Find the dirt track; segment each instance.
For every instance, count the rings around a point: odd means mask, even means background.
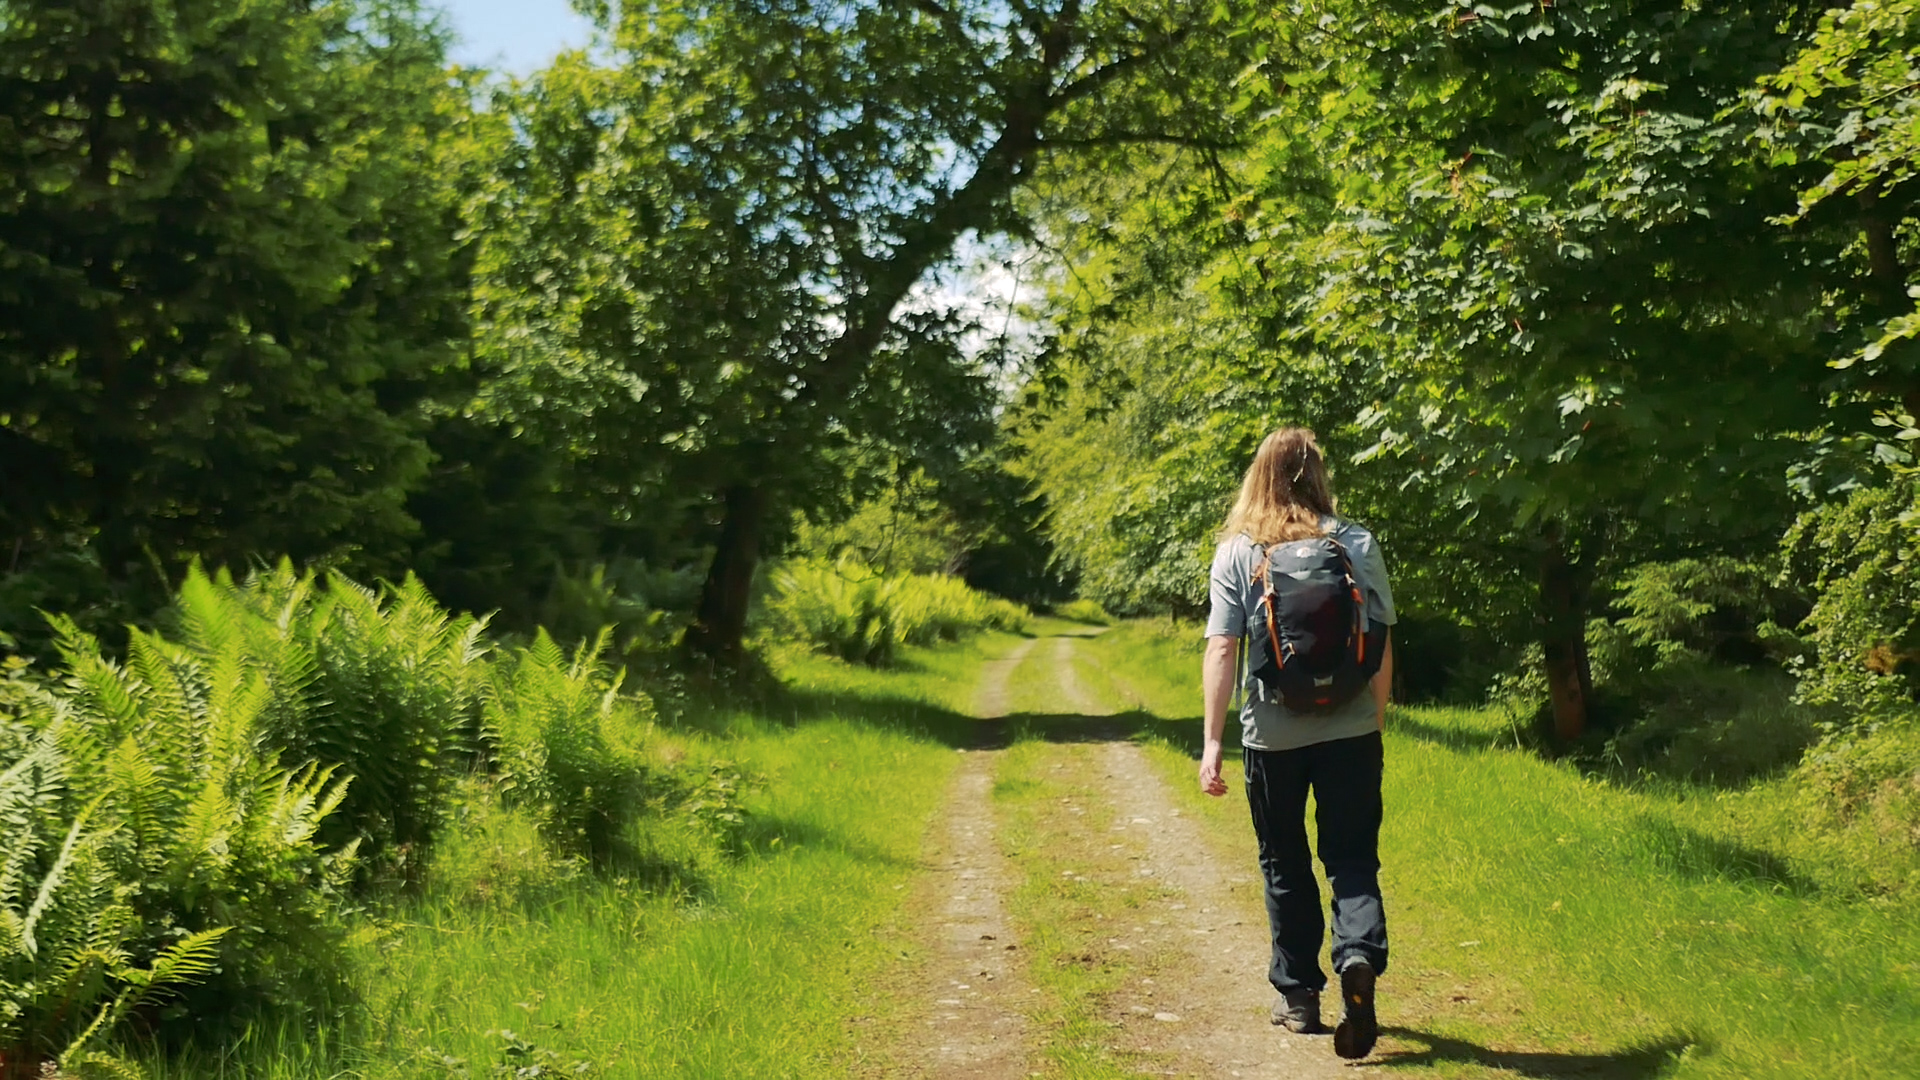
[[[932,958],[929,969],[930,1009],[925,1025],[926,1044],[905,1057],[925,1064],[918,1072],[928,1077],[997,1079],[1026,1077],[1027,1043],[1020,961],[1001,898],[1007,886],[1005,862],[995,841],[992,789],[1000,752],[992,750],[969,750],[950,790],[920,909],[935,913],[928,937]],[[1008,655],[985,666],[974,710],[985,719],[1003,716],[1007,708],[1009,676],[1037,642],[1029,638]]]
[[[1371,1071],[1335,1058],[1328,1036],[1296,1036],[1269,1024],[1273,992],[1266,984],[1267,932],[1249,831],[1245,850],[1221,857],[1137,744],[1098,738],[1067,747],[1077,769],[1098,772],[1106,805],[1084,808],[1111,821],[1112,847],[1126,856],[1110,864],[1116,887],[1123,876],[1154,881],[1153,899],[1124,932],[1131,955],[1152,958],[1157,977],[1117,994],[1110,1003],[1118,1042],[1130,1058],[1160,1075],[1263,1078],[1345,1077]],[[1037,1075],[1037,1050],[1049,1036],[1026,1015],[1033,1000],[1021,977],[1024,957],[1002,903],[1011,886],[1009,866],[996,845],[992,792],[998,751],[970,751],[951,790],[923,910],[932,912],[928,1042],[905,1057],[927,1063],[916,1075],[991,1079]],[[1010,675],[1036,646],[1045,647],[1051,698],[1067,710],[1090,718],[1111,715],[1116,709],[1092,696],[1073,668],[1081,639],[1063,635],[1048,642],[1029,640],[986,668],[976,699],[976,715],[995,718],[1007,712]],[[1338,1005],[1337,996],[1326,1004],[1329,1023]]]

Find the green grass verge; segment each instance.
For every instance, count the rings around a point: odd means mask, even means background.
[[[611,871],[588,871],[547,860],[529,823],[496,809],[479,811],[445,847],[425,895],[382,918],[366,920],[354,979],[363,999],[352,1022],[315,1031],[302,1024],[257,1030],[219,1056],[193,1055],[149,1062],[156,1078],[477,1077],[589,1075],[628,1077],[839,1077],[884,1071],[887,1039],[868,1039],[913,999],[886,990],[915,948],[905,905],[928,828],[957,759],[946,740],[964,720],[954,707],[971,693],[979,654],[1010,643],[995,641],[906,655],[903,670],[883,675],[793,651],[774,657],[784,683],[765,705],[705,716],[698,730],[666,736],[694,763],[725,760],[760,780],[744,801],[749,814],[729,853],[704,833],[663,818],[635,839],[639,855]]]
[[[1920,912],[1857,887],[1866,874],[1794,828],[1793,794],[1777,783],[1728,793],[1709,788],[1622,789],[1496,744],[1503,720],[1481,711],[1406,709],[1388,718],[1387,820],[1382,855],[1395,948],[1393,970],[1383,982],[1383,1022],[1403,1035],[1391,1067],[1448,1076],[1569,1074],[1626,1077],[1905,1077],[1920,1049]],[[1198,733],[1197,655],[1155,630],[1130,625],[1092,644],[1156,714],[1188,722],[1153,755],[1227,852],[1251,848],[1252,839],[1240,799],[1208,800],[1194,789],[1190,748]]]

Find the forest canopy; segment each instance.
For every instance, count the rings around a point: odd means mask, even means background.
[[[1182,692],[1227,502],[1262,438],[1284,424],[1317,431],[1342,515],[1370,527],[1391,565],[1397,699],[1467,708],[1381,712],[1445,770],[1475,753],[1581,793],[1555,813],[1627,815],[1584,777],[1601,775],[1808,840],[1855,882],[1829,896],[1767,851],[1646,819],[1562,849],[1584,869],[1634,833],[1641,869],[1784,905],[1877,905],[1920,884],[1920,309],[1920,0],[1546,0],[1510,5],[1370,0],[575,0],[596,37],[521,80],[451,63],[446,18],[425,0],[0,0],[0,1010],[0,1077],[133,1075],[124,1057],[383,1030],[417,1067],[470,1075],[354,983],[390,947],[466,931],[402,921],[404,911],[624,957],[699,924],[730,951],[811,981],[814,969],[726,936],[755,921],[880,964],[940,782],[982,737],[958,695],[1005,704],[1016,667],[1036,708],[997,726],[1036,748],[1099,704],[1074,687],[1078,644],[1101,634],[1107,733],[1191,718]],[[739,1041],[717,1000],[667,980],[643,987],[701,1015],[640,1025]],[[557,1072],[562,1058],[491,1025],[505,1076]],[[970,753],[978,790],[1026,815],[1061,776],[996,783]],[[765,995],[799,993],[747,966],[752,1019],[813,1023]],[[536,993],[507,1018],[543,1039],[579,1022],[535,1021]],[[786,762],[775,813],[752,819],[753,791]],[[725,909],[777,876],[754,920]],[[1529,919],[1563,907],[1544,892],[1516,894]],[[397,999],[431,1012],[441,999],[404,984]]]
[[[738,659],[766,560],[791,552],[836,556],[839,524],[904,506],[950,549],[942,566],[1026,599],[1062,598],[1068,582],[1115,611],[1193,610],[1223,498],[1260,435],[1283,421],[1314,426],[1333,453],[1344,509],[1381,531],[1415,613],[1494,669],[1535,646],[1563,731],[1579,730],[1594,689],[1588,623],[1611,614],[1634,567],[1706,558],[1775,566],[1795,600],[1768,612],[1789,637],[1839,569],[1794,578],[1819,521],[1906,490],[1916,413],[1914,5],[1595,3],[1503,7],[1326,2],[1265,7],[1187,2],[588,5],[598,41],[519,82],[451,66],[436,12],[409,0],[348,0],[312,5],[209,0],[163,4],[5,5],[0,32],[6,115],[0,337],[0,633],[45,643],[39,609],[66,610],[98,632],[157,610],[192,561],[245,568],[285,557],[374,579],[416,572],[445,602],[530,629],[585,580],[660,611],[693,654]],[[1907,628],[1877,617],[1787,651],[1844,666],[1878,648],[1904,673]],[[1017,296],[953,296],[995,278],[974,263],[1010,252],[1025,276]]]

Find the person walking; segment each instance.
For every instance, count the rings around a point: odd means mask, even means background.
[[[1246,788],[1257,843],[1271,933],[1270,981],[1278,994],[1271,1021],[1294,1032],[1322,1033],[1320,997],[1329,980],[1318,962],[1325,930],[1305,824],[1307,794],[1316,798],[1317,847],[1332,893],[1332,963],[1340,985],[1344,1013],[1335,1031],[1334,1048],[1342,1058],[1365,1058],[1376,1042],[1375,981],[1388,967],[1387,929],[1379,881],[1378,836],[1382,818],[1383,725],[1392,671],[1390,627],[1396,620],[1384,560],[1371,532],[1336,515],[1323,456],[1311,430],[1289,426],[1269,434],[1255,455],[1221,533],[1211,568],[1211,607],[1203,666],[1204,746],[1199,768],[1199,786],[1211,797],[1226,794],[1221,772],[1226,715],[1236,679],[1236,650],[1244,643],[1248,654],[1240,717]]]

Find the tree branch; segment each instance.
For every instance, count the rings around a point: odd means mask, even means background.
[[[1243,144],[1237,141],[1157,132],[1115,132],[1095,137],[1075,138],[1052,137],[1040,140],[1038,146],[1042,149],[1079,149],[1138,144],[1161,144],[1213,151],[1240,149]]]
[[[1049,100],[1050,109],[1057,109],[1096,92],[1122,74],[1156,58],[1163,49],[1180,43],[1190,32],[1191,27],[1182,27],[1156,43],[1142,43],[1137,50],[1108,63],[1065,85],[1051,94]]]

